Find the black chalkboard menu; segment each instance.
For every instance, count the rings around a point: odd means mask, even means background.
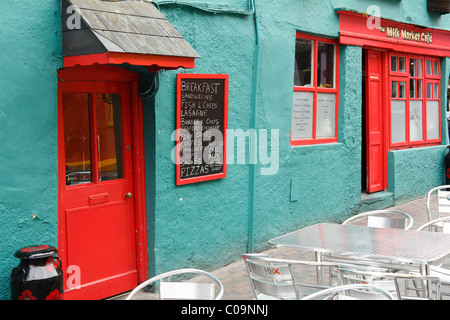
[[[180,185],[216,179],[226,177],[226,139],[228,104],[228,75],[222,74],[178,74],[177,78],[176,147],[176,184]]]

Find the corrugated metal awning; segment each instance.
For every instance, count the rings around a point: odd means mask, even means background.
[[[65,67],[79,65],[106,64],[110,63],[114,64],[127,63],[162,69],[191,68],[195,67],[195,59],[200,57],[183,37],[169,22],[159,10],[150,2],[139,0],[61,0],[62,6],[63,54]]]

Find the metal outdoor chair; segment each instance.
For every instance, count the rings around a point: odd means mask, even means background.
[[[125,300],[131,300],[140,291],[158,281],[159,281],[159,300],[218,300],[222,299],[224,292],[223,286],[220,280],[213,275],[205,271],[196,269],[180,269],[168,272],[167,272],[149,279],[144,282],[131,291]],[[180,281],[166,281],[175,276],[186,276],[188,275],[205,276],[210,281],[206,282]]]
[[[369,227],[381,228],[385,228],[402,229],[408,230],[412,227],[413,223],[413,218],[408,214],[404,212],[395,210],[383,209],[385,210],[375,210],[361,213],[351,217],[343,222],[341,223],[344,225],[352,223],[353,224],[361,224],[364,219],[366,219],[365,225]]]
[[[365,292],[369,292],[378,295],[386,300],[395,300],[395,298],[388,292],[378,287],[365,284],[351,284],[349,285],[345,285],[333,287],[316,292],[301,299],[302,300],[366,300],[360,296],[361,291]]]
[[[446,214],[450,214],[450,185],[443,185],[432,188],[427,194],[426,206],[428,221],[431,221],[442,217]],[[437,193],[437,197],[433,196]]]
[[[256,300],[298,300],[302,297],[329,287],[330,286],[321,285],[314,283],[308,283],[304,281],[299,281],[306,272],[311,273],[311,268],[317,273],[317,268],[332,267],[337,266],[333,264],[309,261],[290,260],[273,258],[264,254],[247,254],[242,256],[245,262],[253,291]],[[304,277],[313,278],[310,274]]]
[[[438,276],[440,279],[443,287],[450,288],[450,263],[449,258],[444,258],[443,260],[436,262],[430,266],[430,274],[433,276]],[[443,217],[432,220],[424,224],[417,229],[417,231],[441,232],[446,233],[450,233],[450,216],[446,216],[448,217]],[[450,291],[442,291],[442,295],[450,296]]]
[[[363,270],[350,266],[337,268],[338,282],[341,285],[356,284],[364,284],[373,286],[389,292],[395,299],[402,300],[441,300],[441,282],[439,277],[433,276],[424,276],[417,274],[403,273],[398,271],[394,273],[390,272],[385,272],[381,269]],[[375,300],[381,297],[375,292],[371,292],[360,290],[357,296],[363,299]]]

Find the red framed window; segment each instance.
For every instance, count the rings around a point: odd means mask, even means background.
[[[331,39],[322,38],[301,33],[297,33],[296,37],[295,58],[293,103],[291,129],[291,145],[306,145],[337,142],[338,122],[339,56],[339,49],[338,42]]]
[[[440,143],[441,139],[440,128],[440,76],[439,59],[427,57],[394,52],[391,52],[389,56],[389,62],[390,118],[390,148],[397,148],[414,147]]]

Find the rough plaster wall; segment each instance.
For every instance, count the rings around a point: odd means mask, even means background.
[[[252,98],[251,94],[252,68],[257,67],[260,75],[256,99],[256,129],[278,129],[280,150],[278,174],[269,176],[260,175],[260,169],[265,165],[256,164],[254,189],[249,184],[249,165],[229,165],[226,178],[218,181],[175,187],[174,167],[167,154],[175,144],[169,140],[174,125],[175,73],[184,71],[162,72],[162,82],[156,105],[156,161],[155,254],[157,272],[184,266],[212,267],[238,259],[247,248],[249,207],[248,203],[253,190],[255,194],[254,231],[255,251],[267,248],[267,240],[274,236],[319,221],[341,221],[360,208],[361,150],[361,121],[362,51],[360,47],[341,46],[340,75],[339,143],[330,145],[293,147],[288,144],[291,120],[295,32],[299,31],[334,38],[338,37],[339,23],[335,9],[344,7],[364,12],[374,1],[329,0],[325,1],[256,0],[260,48],[260,64],[254,67],[255,35],[252,17],[204,13],[199,10],[176,6],[162,6],[161,10],[202,57],[196,61],[196,68],[185,72],[204,73],[230,73],[229,128],[248,130],[250,122]],[[379,1],[382,17],[434,27],[449,27],[449,18],[426,14],[426,0]],[[210,6],[221,5],[243,10],[246,2],[224,1],[219,2],[203,1]],[[400,161],[398,170],[404,167]],[[293,193],[296,200],[290,201]],[[405,185],[411,181],[404,180]]]
[[[402,203],[425,195],[427,191],[436,186],[444,184],[444,175],[443,164],[446,151],[446,146],[436,146],[432,147],[397,150],[388,152],[389,191],[393,193],[395,203]]]
[[[58,188],[57,173],[57,128],[56,124],[57,86],[56,70],[61,64],[60,21],[59,0],[43,1],[27,0],[23,1],[2,1],[0,23],[0,139],[1,143],[0,164],[0,241],[1,245],[0,256],[0,299],[9,299],[9,279],[12,268],[18,264],[19,260],[13,256],[15,251],[22,247],[37,244],[49,244],[57,247],[57,192]]]
[[[278,174],[266,176],[260,174],[260,169],[267,166],[257,164],[255,172],[255,250],[267,248],[267,240],[271,237],[314,222],[327,220],[342,220],[359,200],[360,168],[360,131],[353,126],[360,125],[361,73],[361,48],[342,49],[342,73],[357,74],[347,82],[341,81],[342,127],[339,134],[343,136],[342,142],[334,145],[291,148],[289,141],[293,82],[292,71],[295,30],[313,28],[317,17],[309,16],[309,21],[304,17],[295,16],[294,21],[277,19],[284,15],[273,15],[274,10],[289,12],[301,9],[299,4],[292,4],[286,9],[278,2],[272,3],[260,2],[258,12],[261,52],[259,70],[261,77],[257,92],[257,110],[256,129],[279,129],[280,152]],[[169,140],[174,127],[175,81],[176,72],[161,72],[161,85],[156,104],[156,169],[155,248],[156,272],[186,266],[209,267],[236,260],[247,250],[248,232],[249,199],[252,188],[249,184],[248,156],[246,165],[233,164],[228,166],[227,178],[204,183],[175,187],[173,165],[168,154],[175,144]],[[230,77],[229,110],[229,128],[248,130],[250,125],[252,72],[255,37],[252,18],[222,15],[212,15],[188,8],[164,7],[162,11],[202,57],[196,61],[196,69],[186,72],[205,73],[228,73]],[[324,19],[331,23],[321,31],[329,30],[332,36],[336,36],[337,20],[329,19],[334,13],[326,11]],[[298,191],[298,201],[290,201],[291,185],[293,177]],[[339,185],[342,187],[327,193],[330,185]]]
[[[156,101],[156,128],[155,132],[156,140],[155,230],[154,234],[155,240],[156,273],[174,268],[193,266],[206,269],[234,260],[236,252],[244,252],[247,244],[248,178],[248,167],[232,164],[228,166],[227,178],[218,180],[175,187],[175,168],[171,158],[171,152],[176,144],[170,139],[175,126],[175,83],[176,73],[183,72],[208,73],[229,73],[230,84],[229,91],[229,109],[228,120],[229,128],[247,128],[250,122],[249,115],[251,82],[253,50],[253,30],[250,17],[229,17],[222,15],[213,15],[186,8],[167,8],[164,12],[170,21],[176,21],[176,27],[203,58],[198,59],[194,70],[163,71],[160,75],[161,82]],[[185,15],[185,19],[178,18]],[[242,50],[235,50],[237,46]]]

